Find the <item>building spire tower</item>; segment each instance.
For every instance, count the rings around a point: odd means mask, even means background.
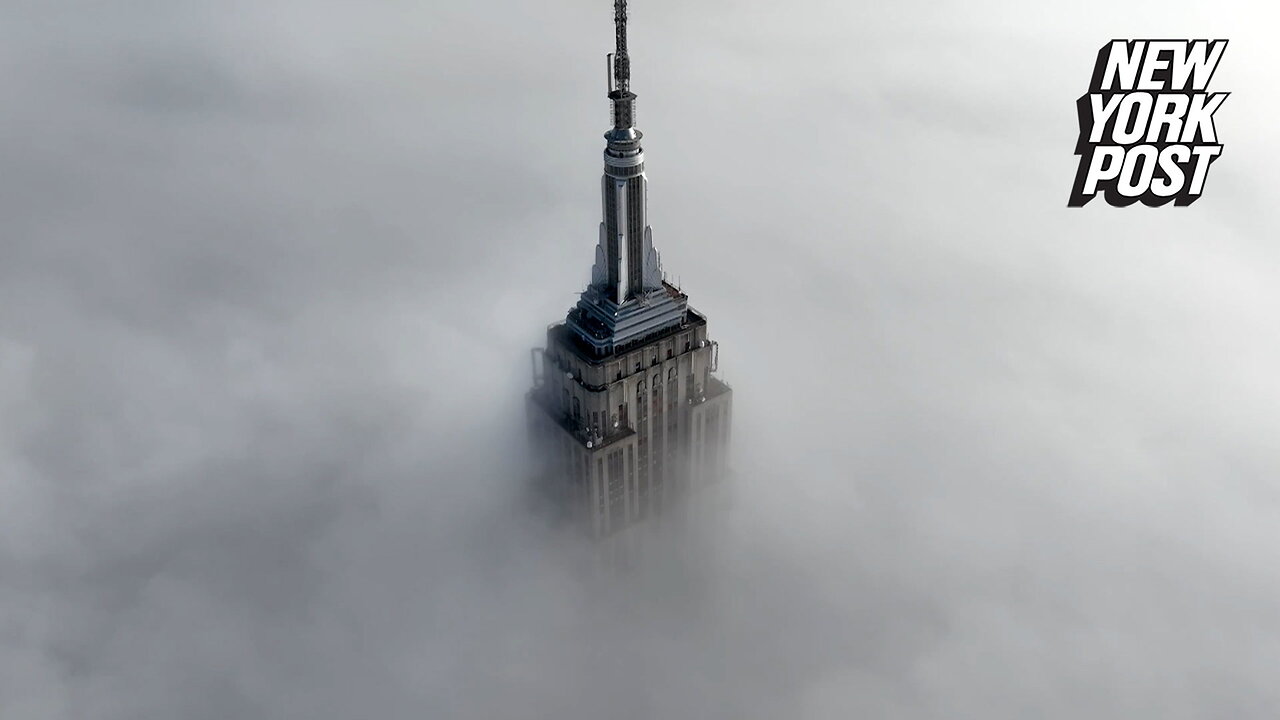
[[[731,402],[731,389],[712,375],[718,365],[718,345],[707,337],[706,318],[689,307],[686,294],[665,281],[647,217],[647,180],[640,132],[635,126],[636,95],[631,92],[626,0],[614,0],[615,52],[608,55],[612,128],[605,133],[604,166],[601,180],[602,214],[591,279],[563,323],[549,327],[546,348],[533,351],[533,389],[528,395],[532,440],[547,462],[540,474],[546,490],[595,537],[609,536],[675,502],[678,498],[721,477],[725,472]]]
[[[611,102],[613,127],[605,133],[604,172],[601,182],[602,202],[602,220],[591,284],[579,305],[579,313],[570,315],[568,322],[586,337],[588,342],[603,352],[629,339],[679,321],[683,308],[665,296],[659,255],[654,248],[647,218],[647,184],[641,140],[643,135],[635,126],[636,95],[630,91],[630,61],[627,44],[627,10],[625,0],[614,0],[615,52],[607,56],[610,75],[608,96]]]

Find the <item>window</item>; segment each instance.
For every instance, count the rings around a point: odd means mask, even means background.
[[[668,381],[676,379],[676,368],[669,368],[668,375]]]
[[[575,397],[572,401],[573,415],[575,422],[580,421],[581,417],[580,403],[579,399]]]
[[[641,368],[641,362],[638,358],[633,365],[635,365],[634,370],[636,372],[640,372]]]
[[[673,349],[672,347],[668,346],[666,350],[666,356],[668,359],[672,358],[674,354]]]

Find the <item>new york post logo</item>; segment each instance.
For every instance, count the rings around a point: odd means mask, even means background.
[[[1226,48],[1227,40],[1112,40],[1099,51],[1088,93],[1077,100],[1080,133],[1075,152],[1080,160],[1068,207],[1082,207],[1101,192],[1108,203],[1121,208],[1139,201],[1152,208],[1172,202],[1177,206],[1188,206],[1201,196],[1210,166],[1223,152],[1212,117],[1230,93],[1207,93],[1207,87]]]

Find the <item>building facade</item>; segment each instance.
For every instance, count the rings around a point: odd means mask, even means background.
[[[616,51],[608,57],[613,126],[605,135],[604,170],[601,182],[602,216],[590,282],[563,322],[549,327],[545,347],[533,350],[533,387],[527,398],[531,440],[542,465],[539,474],[540,489],[592,537],[606,537],[664,511],[725,476],[731,424],[731,389],[712,374],[718,370],[718,344],[708,336],[707,319],[689,306],[687,294],[666,281],[647,221],[647,185],[640,131],[635,127],[635,95],[630,91],[625,0],[615,0]]]

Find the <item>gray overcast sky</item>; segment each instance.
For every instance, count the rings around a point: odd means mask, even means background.
[[[493,452],[522,429],[529,352],[587,281],[595,241],[611,9],[604,0],[516,4],[270,0],[6,1],[0,8],[0,633],[0,713],[6,720],[308,718],[1262,718],[1280,708],[1280,390],[1277,75],[1276,11],[1268,3],[631,2],[633,77],[646,143],[652,229],[666,267],[709,317],[735,397],[735,494],[702,532],[660,539],[640,567],[608,583],[579,572],[580,552],[527,514],[520,456]],[[1233,93],[1217,117],[1225,152],[1192,208],[1065,208],[1075,168],[1075,99],[1086,90],[1096,49],[1113,37],[1230,38],[1212,88]]]

